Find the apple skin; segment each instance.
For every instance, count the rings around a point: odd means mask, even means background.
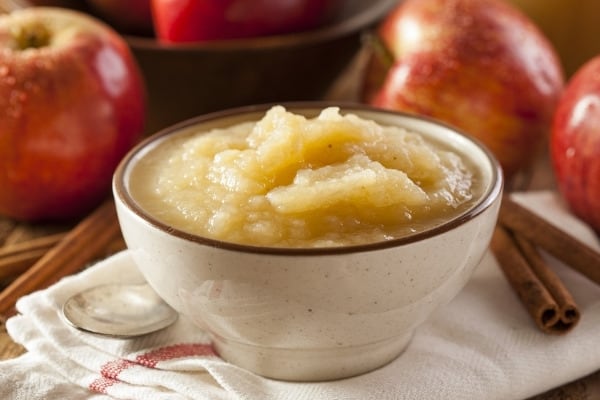
[[[573,213],[589,224],[600,235],[600,56],[596,56],[585,63],[573,76],[568,83],[555,113],[550,141],[550,156],[558,189]]]
[[[334,15],[344,1],[342,0],[185,0],[151,0],[151,5],[156,35],[162,42],[196,42],[254,37],[295,32],[311,29],[316,27]]]
[[[114,30],[97,20],[82,13],[61,8],[31,7],[0,16],[0,195],[0,214],[19,220],[32,221],[62,221],[80,217],[97,205],[110,194],[111,179],[117,164],[125,154],[142,136],[146,110],[146,89],[140,71],[126,43]],[[40,46],[25,46],[26,38]]]
[[[365,73],[362,100],[375,106],[429,116],[450,124],[478,138],[495,154],[503,168],[507,181],[511,181],[516,174],[528,168],[549,136],[552,116],[564,86],[564,74],[556,51],[537,27],[523,14],[509,4],[493,0],[404,0],[382,21],[376,33],[382,50],[373,54],[387,54],[391,68],[382,68],[377,56],[371,59]],[[381,70],[388,71],[382,78]]]
[[[112,26],[120,33],[148,36],[153,35],[153,21],[151,11],[150,0],[87,0],[87,3],[93,12]]]

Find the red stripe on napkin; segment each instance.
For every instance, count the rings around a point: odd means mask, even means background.
[[[197,356],[217,356],[211,344],[188,343],[190,344],[179,344],[159,348],[143,354],[138,355],[134,361],[123,359],[119,359],[108,362],[102,366],[100,371],[101,377],[93,381],[88,387],[90,391],[106,394],[107,389],[119,381],[119,375],[125,370],[135,365],[139,365],[150,368],[155,368],[158,362],[184,357]]]
[[[136,362],[147,367],[154,368],[158,362],[168,360],[191,356],[217,356],[213,348],[210,344],[191,344],[180,344],[159,348],[148,353],[140,355],[136,357]]]
[[[118,382],[118,380],[114,379],[104,378],[106,377],[101,377],[99,378],[94,380],[88,387],[89,390],[93,392],[104,394],[106,394],[108,388]]]

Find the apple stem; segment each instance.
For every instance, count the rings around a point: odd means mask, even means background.
[[[366,33],[363,37],[363,43],[372,51],[375,56],[379,61],[383,67],[387,70],[394,65],[395,59],[393,55],[387,47],[383,42],[379,36],[373,33]]]
[[[18,48],[21,50],[32,48],[40,48],[49,45],[51,35],[48,29],[44,26],[40,24],[35,24],[37,25],[26,27],[27,28],[21,27],[13,34],[17,43]]]

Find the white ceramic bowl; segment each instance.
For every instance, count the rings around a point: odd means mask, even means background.
[[[115,173],[114,194],[123,235],[136,263],[150,285],[174,308],[211,334],[217,351],[223,358],[256,373],[272,378],[297,381],[338,379],[366,372],[390,362],[406,348],[415,330],[434,310],[450,301],[464,286],[487,249],[496,221],[503,185],[499,165],[489,152],[478,143],[451,128],[427,119],[359,106],[342,106],[342,110],[389,125],[399,125],[445,141],[451,146],[466,153],[481,171],[485,185],[484,194],[466,212],[430,230],[400,239],[352,247],[287,249],[253,247],[207,239],[183,232],[162,223],[139,206],[128,192],[130,170],[148,150],[193,125],[201,129],[223,127],[246,120],[260,120],[268,106],[223,111],[196,118],[167,129],[147,139],[128,154]],[[292,112],[313,116],[327,105],[311,103],[284,106]]]

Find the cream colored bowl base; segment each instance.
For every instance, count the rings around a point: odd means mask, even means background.
[[[292,381],[322,381],[340,379],[362,374],[371,371],[387,364],[397,358],[405,349],[413,336],[411,332],[403,336],[395,337],[387,340],[359,346],[333,348],[305,349],[268,348],[249,345],[225,339],[221,337],[213,337],[213,344],[218,354],[224,359],[236,365],[268,378]]]

